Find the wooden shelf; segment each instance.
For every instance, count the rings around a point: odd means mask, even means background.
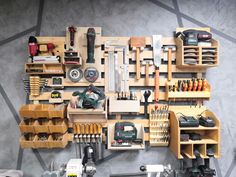
[[[170,108],[170,117],[171,135],[170,148],[171,150],[175,155],[178,159],[182,159],[183,155],[191,159],[192,159],[196,158],[194,154],[194,149],[197,148],[200,152],[202,157],[204,158],[208,158],[206,154],[207,148],[209,148],[212,146],[213,150],[214,148],[215,158],[219,158],[220,156],[220,123],[216,116],[210,111],[205,108],[207,107],[197,108],[192,108],[188,106],[176,106]],[[180,112],[184,113],[184,115],[188,116],[192,116],[196,117],[198,115],[202,113],[202,116],[208,116],[212,118],[215,122],[215,127],[205,127],[201,126],[197,127],[179,127],[179,123],[178,116],[175,114],[178,113]],[[202,140],[192,141],[194,140],[184,141],[180,141],[180,135],[183,130],[185,134],[186,133],[191,132],[198,133],[202,135]]]
[[[219,57],[218,53],[219,49],[219,45],[217,40],[213,39],[211,41],[212,46],[206,47],[208,46],[183,46],[183,40],[178,37],[175,40],[177,46],[176,59],[176,65],[178,68],[185,69],[195,68],[202,69],[206,69],[209,67],[215,67],[219,65]],[[214,63],[210,64],[204,64],[204,58],[202,57],[206,56],[203,52],[204,49],[209,49],[214,50],[214,54],[210,55],[206,55],[208,56],[214,59],[211,61]],[[185,61],[186,58],[195,58],[197,63],[195,64],[186,64]],[[193,54],[189,55],[187,54],[189,53],[194,53],[194,56]],[[193,49],[191,52],[190,49]],[[190,51],[187,51],[188,50]]]
[[[135,124],[135,126],[137,129],[137,138],[141,138],[143,140],[142,144],[138,145],[137,144],[133,144],[129,147],[120,147],[112,146],[112,141],[114,141],[114,134],[115,124],[109,124],[108,127],[108,149],[111,150],[138,150],[145,149],[145,133],[144,128],[142,124]]]
[[[96,109],[84,109],[76,108],[78,109],[71,108],[70,103],[67,108],[67,115],[68,119],[72,122],[78,122],[89,123],[93,122],[100,123],[105,122],[107,121],[107,117],[106,106],[104,107],[106,108]],[[106,105],[106,103],[104,104]]]
[[[26,63],[25,66],[25,72],[29,74],[36,75],[34,74],[41,75],[59,75],[57,74],[61,75],[64,74],[64,68],[63,64],[59,63],[45,63],[41,64],[37,63]]]
[[[220,128],[216,126],[214,127],[204,127],[200,125],[198,126],[200,127],[181,127],[178,129],[183,130],[217,130]]]
[[[174,91],[176,92],[172,91],[169,91],[169,86],[174,85],[173,81],[172,83],[166,83],[166,100],[173,99],[206,99],[206,100],[210,99],[211,93],[211,88],[210,84],[207,84],[207,86],[206,91]]]
[[[186,141],[180,141],[180,144],[218,144],[218,142],[212,139],[208,138],[203,138],[202,140],[198,140],[196,141],[192,140]]]

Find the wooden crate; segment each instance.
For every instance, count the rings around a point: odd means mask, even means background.
[[[67,133],[65,134],[54,134],[50,135],[48,140],[49,148],[65,148],[68,143],[68,135]],[[59,137],[62,139],[60,140],[55,140],[55,137]]]
[[[22,134],[23,133],[35,133],[34,126],[32,125],[36,122],[35,121],[34,119],[24,119],[23,121],[22,119],[19,125],[19,128]]]
[[[68,127],[67,121],[65,120],[59,119],[55,119],[55,118],[51,120],[50,121],[48,125],[50,133],[65,133],[67,131]]]
[[[37,105],[31,104],[26,104],[28,105],[24,105],[20,108],[19,113],[22,118],[35,118],[37,117],[34,110],[35,110],[36,106]]]
[[[35,111],[34,109],[37,118],[49,118],[49,110],[53,108],[53,105],[49,104],[37,104],[36,108],[35,106]]]
[[[39,135],[36,135],[33,141],[34,147],[35,148],[49,148],[48,140],[49,136],[50,135],[45,134],[45,135],[47,138],[47,140],[42,140],[44,141],[40,140],[40,136],[42,136],[42,134],[37,134]]]
[[[35,133],[49,133],[50,132],[49,129],[49,120],[44,118],[45,119],[40,119],[36,120],[33,126],[35,131]]]
[[[114,147],[111,145],[114,140],[114,134],[115,128],[115,124],[108,124],[108,149],[111,150],[140,150],[145,148],[145,133],[144,128],[142,124],[135,124],[135,126],[137,129],[137,138],[141,138],[143,139],[143,143],[140,145],[133,145],[130,147]]]
[[[59,105],[50,106],[48,110],[49,112],[49,118],[59,118],[64,119],[66,116],[66,106],[63,104]]]

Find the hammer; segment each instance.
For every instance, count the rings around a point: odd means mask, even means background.
[[[151,60],[143,60],[142,63],[142,65],[145,65],[145,86],[148,86],[149,84],[149,66],[153,65],[153,61]]]
[[[168,52],[168,80],[169,82],[172,78],[172,52],[176,51],[176,46],[174,45],[163,45],[163,50],[164,52]]]

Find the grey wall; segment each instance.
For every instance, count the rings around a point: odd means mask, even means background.
[[[222,157],[218,160],[214,160],[212,164],[217,168],[217,176],[222,177],[236,176],[236,171],[234,157],[234,149],[236,146],[236,123],[235,119],[236,115],[235,103],[236,95],[236,72],[235,68],[236,64],[236,33],[236,0],[164,0],[121,0],[117,1],[113,0],[91,0],[87,1],[77,0],[53,0],[49,1],[39,0],[24,0],[20,1],[14,0],[0,0],[0,102],[0,108],[1,112],[0,121],[0,168],[21,168],[25,173],[26,177],[40,176],[44,168],[53,160],[60,162],[65,162],[75,154],[73,146],[63,150],[26,150],[22,151],[19,147],[18,139],[20,135],[17,125],[18,117],[17,112],[21,105],[25,103],[26,98],[21,80],[23,73],[23,65],[27,58],[27,40],[30,35],[55,36],[65,35],[65,30],[66,26],[73,24],[77,26],[101,26],[103,30],[103,35],[110,36],[127,36],[161,34],[165,36],[170,36],[177,26],[191,27],[211,26],[214,37],[220,41],[220,67],[209,69],[207,73],[207,77],[213,87],[212,98],[207,104],[212,111],[221,119],[222,125],[221,135],[222,144],[221,149]],[[97,166],[98,171],[96,176],[101,177],[107,177],[109,173],[132,172],[138,172],[139,166],[143,164],[166,163],[170,163],[175,164],[175,158],[167,148],[152,148],[147,152],[143,151],[127,152],[121,153]]]

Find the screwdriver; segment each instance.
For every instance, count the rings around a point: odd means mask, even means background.
[[[187,91],[188,87],[188,84],[186,80],[184,80],[183,83],[183,91]]]
[[[195,79],[193,79],[193,91],[197,91],[198,83],[199,82]]]
[[[193,87],[193,81],[192,80],[188,80],[188,91],[192,91]]]
[[[204,78],[203,82],[202,86],[203,84],[202,88],[202,91],[206,91],[207,87],[207,80],[205,79]]]
[[[201,91],[202,89],[203,84],[202,79],[199,79],[198,82],[198,91]]]

